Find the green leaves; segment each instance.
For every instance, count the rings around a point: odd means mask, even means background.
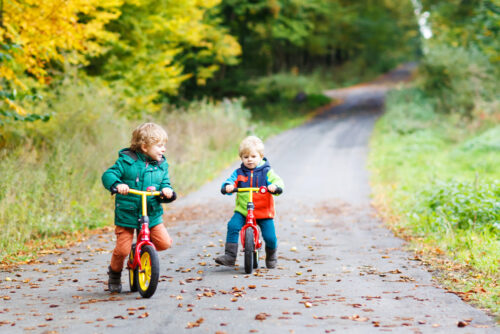
[[[207,79],[212,78],[219,69],[220,65],[236,63],[241,50],[236,40],[220,25],[216,8],[218,1],[208,1],[202,2],[186,0],[178,1],[163,0],[159,1],[143,0],[125,1],[120,8],[121,15],[107,26],[110,31],[120,36],[119,40],[110,43],[108,52],[103,56],[91,60],[89,70],[104,77],[118,89],[122,87],[125,94],[125,102],[132,115],[159,110],[162,105],[158,103],[166,95],[174,96],[178,94],[178,90],[186,80],[193,78],[197,85],[204,85]]]
[[[431,224],[435,223],[445,230],[450,227],[463,230],[472,229],[478,230],[487,229],[497,233],[500,237],[500,185],[498,182],[490,183],[480,183],[451,181],[449,182],[435,182],[422,192],[422,201],[421,203],[423,212],[418,219],[428,220]]]
[[[38,115],[40,114],[33,114],[20,115],[17,113],[12,111],[4,110],[0,110],[0,126],[9,123],[9,120],[19,121],[32,122],[39,120],[41,120],[45,122],[49,120],[51,116],[50,114]]]

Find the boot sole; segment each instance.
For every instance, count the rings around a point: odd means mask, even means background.
[[[231,267],[235,265],[236,264],[228,264],[224,263],[221,261],[215,260],[215,261],[217,264]]]

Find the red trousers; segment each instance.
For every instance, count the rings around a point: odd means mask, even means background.
[[[116,246],[112,253],[110,268],[116,272],[121,272],[124,266],[124,261],[129,255],[133,241],[135,229],[119,226],[115,226],[116,242]],[[158,251],[162,251],[170,248],[172,244],[172,240],[164,224],[162,223],[150,228],[150,239]]]

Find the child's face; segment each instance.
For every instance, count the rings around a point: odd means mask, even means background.
[[[263,157],[258,152],[254,150],[249,150],[251,151],[246,152],[241,155],[241,159],[245,167],[250,168],[248,169],[253,169],[257,167],[261,161]]]
[[[157,161],[160,162],[166,150],[165,147],[165,143],[163,142],[159,142],[149,146],[143,145],[141,146],[143,152],[152,159]]]

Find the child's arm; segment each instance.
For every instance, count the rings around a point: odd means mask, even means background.
[[[279,188],[284,189],[284,183],[283,181],[276,172],[272,169],[270,169],[267,174],[268,188],[269,189],[271,193],[273,193]]]
[[[234,190],[235,185],[236,187],[237,175],[237,171],[235,170],[228,179],[226,179],[223,183],[221,187],[221,193],[231,195],[232,193],[231,194],[232,189],[226,187],[228,186],[232,186]]]
[[[173,195],[173,190],[170,181],[168,167],[168,163],[165,168],[165,172],[162,179],[160,186],[160,190],[165,197],[170,199]]]
[[[119,159],[117,160],[114,165],[104,172],[102,176],[102,180],[103,186],[110,191],[112,186],[116,186],[119,184],[123,184],[123,180],[122,182],[121,177],[123,174],[124,170],[122,164]]]

